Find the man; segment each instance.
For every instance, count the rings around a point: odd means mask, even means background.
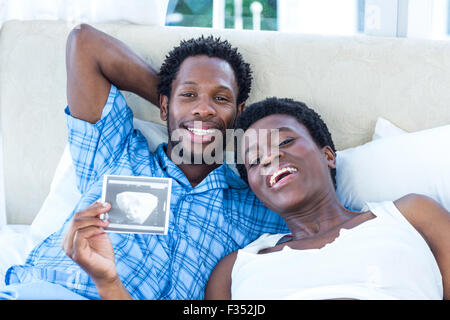
[[[287,231],[285,224],[277,215],[263,206],[246,185],[227,165],[172,161],[175,149],[183,151],[182,159],[193,159],[218,142],[212,135],[233,127],[237,116],[243,109],[250,90],[251,74],[249,66],[228,42],[210,37],[184,41],[169,53],[159,73],[119,41],[87,25],[82,25],[72,31],[68,39],[66,56],[68,105],[66,109],[69,141],[79,189],[83,195],[73,214],[60,230],[45,240],[32,251],[25,265],[11,267],[6,274],[5,283],[10,284],[40,281],[57,284],[89,299],[108,298],[161,299],[202,299],[208,278],[216,263],[227,254],[247,244],[266,232],[274,233]],[[99,215],[110,210],[110,205],[94,202],[101,197],[102,179],[105,174],[166,177],[172,178],[171,212],[168,235],[116,234],[105,234],[103,229],[108,223],[99,219]],[[169,144],[161,144],[154,154],[149,151],[145,138],[133,128],[132,113],[118,89],[133,92],[159,106],[162,120],[168,120]],[[113,287],[122,289],[123,295],[109,295]],[[171,139],[176,131],[183,139]]]

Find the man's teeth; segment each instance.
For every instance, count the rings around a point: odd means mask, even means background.
[[[199,136],[210,134],[212,134],[216,131],[213,129],[206,129],[190,128],[186,128],[190,131],[196,135],[201,135]]]
[[[286,172],[293,173],[299,171],[295,168],[290,167],[286,167],[281,169],[280,169],[274,172],[270,179],[270,186],[272,187],[276,182],[276,178],[280,175],[286,173]]]

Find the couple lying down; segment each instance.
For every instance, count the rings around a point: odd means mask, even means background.
[[[335,190],[335,154],[334,145],[327,127],[318,114],[302,103],[287,99],[269,98],[246,108],[238,120],[238,128],[261,130],[270,134],[272,129],[278,129],[277,140],[270,137],[254,144],[240,145],[245,156],[245,164],[238,165],[239,174],[249,185],[257,197],[269,208],[281,216],[289,228],[290,233],[276,234],[265,234],[242,249],[232,252],[219,262],[210,276],[205,293],[205,299],[422,299],[437,299],[448,298],[450,274],[450,214],[435,201],[424,196],[410,194],[394,202],[368,203],[365,212],[350,212],[339,202]],[[109,288],[111,295],[122,298],[128,296],[123,285],[117,284]],[[94,210],[85,215],[92,218],[98,216],[98,211]]]
[[[82,25],[70,34],[67,44],[67,115],[69,142],[82,198],[62,228],[46,239],[33,250],[24,265],[13,266],[6,272],[4,298],[22,290],[32,294],[18,298],[44,298],[38,293],[54,291],[58,298],[119,299],[440,299],[450,297],[450,214],[434,200],[418,195],[408,195],[394,202],[372,203],[362,212],[350,212],[338,200],[335,189],[335,149],[328,130],[318,114],[301,103],[288,99],[270,98],[244,108],[250,89],[251,79],[249,66],[227,41],[203,37],[183,42],[170,52],[158,73],[122,43],[90,26]],[[110,204],[96,202],[101,196],[103,174],[167,177],[172,178],[171,217],[168,236],[104,233],[108,223],[98,217],[110,210]],[[188,143],[207,146],[213,142],[206,139],[210,130],[224,131],[235,126],[247,132],[264,130],[270,137],[237,146],[245,161],[237,166],[242,180],[226,165],[176,164],[171,159],[172,144],[171,134],[179,129],[186,135]],[[133,128],[133,114],[118,89],[134,92],[160,108],[161,119],[167,121],[169,143],[160,145],[155,152],[150,152],[145,137]],[[194,126],[195,121],[202,121],[201,129]],[[271,129],[277,129],[278,135],[273,139]]]

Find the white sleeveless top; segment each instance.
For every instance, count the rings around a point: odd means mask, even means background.
[[[383,202],[381,203],[367,203],[368,208],[376,217],[350,229],[341,229],[338,237],[332,242],[319,249],[295,250],[285,245],[281,251],[265,254],[257,254],[260,250],[274,246],[286,234],[264,235],[238,252],[232,272],[231,299],[323,299],[346,298],[379,300],[377,299],[443,299],[443,289],[442,278],[436,261],[426,242],[396,207],[393,202]]]

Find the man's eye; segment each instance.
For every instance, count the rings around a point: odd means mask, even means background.
[[[224,97],[220,96],[217,96],[215,99],[222,102],[228,101],[228,99]]]
[[[193,97],[194,95],[194,93],[188,92],[186,93],[181,93],[181,96],[186,97]]]
[[[284,140],[278,145],[280,146],[285,145],[293,141],[295,139],[293,138],[288,138]]]

